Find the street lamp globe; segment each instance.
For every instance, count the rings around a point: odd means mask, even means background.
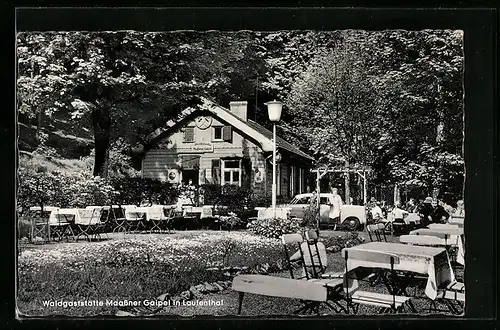
[[[265,103],[267,105],[268,109],[268,114],[270,121],[275,122],[276,122],[280,121],[282,111],[282,107],[283,103],[275,100]]]

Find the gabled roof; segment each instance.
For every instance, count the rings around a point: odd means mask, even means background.
[[[273,133],[257,123],[250,120],[245,121],[230,112],[230,110],[222,107],[216,103],[204,97],[200,97],[201,103],[196,107],[189,107],[183,110],[180,115],[176,120],[169,120],[166,124],[166,128],[161,128],[156,130],[149,136],[150,140],[155,140],[169,132],[171,128],[196,111],[207,111],[211,113],[216,117],[226,122],[238,130],[255,139],[260,145],[265,152],[272,152],[274,147],[272,139]],[[314,160],[314,158],[308,155],[286,141],[279,137],[277,137],[277,147],[309,160]]]

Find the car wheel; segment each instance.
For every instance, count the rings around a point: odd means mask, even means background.
[[[358,218],[353,217],[349,217],[344,221],[345,227],[347,227],[348,230],[353,231],[357,230],[359,227],[360,226],[360,222]]]

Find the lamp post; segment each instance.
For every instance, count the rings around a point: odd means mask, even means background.
[[[279,101],[273,100],[275,101],[267,102],[266,104],[268,108],[268,113],[270,121],[273,122],[273,170],[272,193],[272,198],[273,218],[276,218],[276,199],[277,193],[276,188],[276,165],[277,161],[276,156],[276,122],[280,122],[279,121],[281,117],[282,107],[283,103]]]

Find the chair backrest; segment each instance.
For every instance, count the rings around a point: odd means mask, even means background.
[[[301,243],[304,241],[303,237],[299,234],[285,234],[281,236],[282,242],[284,245],[296,243]]]
[[[371,241],[373,242],[375,237],[375,240],[379,242],[386,241],[387,241],[384,230],[386,226],[382,223],[378,223],[380,224],[375,224],[367,225],[367,230]]]
[[[283,244],[285,255],[289,268],[290,275],[292,279],[294,278],[292,264],[291,266],[290,255],[288,249],[288,245],[293,244],[297,244],[298,250],[300,251],[301,259],[304,269],[307,280],[308,278],[308,274],[306,266],[304,260],[304,251],[302,251],[301,244],[302,244],[304,240],[301,234],[285,234],[280,237],[282,238],[281,239]]]
[[[102,209],[78,209],[78,214],[75,218],[75,222],[78,224],[86,225],[90,225],[95,224],[100,222],[101,210]]]
[[[162,205],[154,205],[150,207],[149,207],[147,215],[148,219],[152,219],[157,220],[163,219],[165,217],[164,210],[164,206]]]
[[[317,230],[312,229],[305,232],[305,236],[307,241],[313,240],[314,242],[314,248],[316,252],[316,255],[318,259],[319,268],[317,271],[316,267],[317,268],[314,261],[314,254],[312,253],[310,244],[308,244],[308,250],[312,268],[314,277],[318,277],[319,274],[317,274],[318,270],[322,275],[326,269],[327,264],[323,264],[323,263],[318,245],[318,239],[319,239]]]
[[[407,244],[425,246],[439,246],[443,244],[443,242],[441,238],[435,236],[419,235],[403,235],[401,236],[400,237],[400,243]]]

